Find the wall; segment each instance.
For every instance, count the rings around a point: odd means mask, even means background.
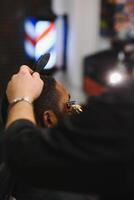
[[[84,56],[91,54],[98,51],[102,49],[109,48],[109,41],[101,38],[99,33],[100,17],[100,6],[101,0],[67,0],[69,1],[63,0],[54,0],[52,1],[52,5],[53,11],[57,14],[62,14],[66,13],[68,14],[69,22],[69,33],[68,46],[67,61],[68,69],[67,71],[69,80],[73,87],[80,88],[82,89],[82,84],[83,64],[83,60]]]

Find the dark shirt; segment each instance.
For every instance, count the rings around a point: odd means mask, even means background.
[[[37,127],[28,120],[18,120],[11,125],[6,132],[5,142],[6,146],[6,161],[8,165],[17,178],[21,178],[31,185],[42,188],[67,191],[80,193],[97,194],[100,196],[109,196],[114,199],[122,196],[122,199],[134,193],[133,187],[134,183],[134,81],[126,83],[121,88],[111,89],[111,91],[99,97],[89,100],[86,110],[80,114],[66,119],[61,123],[52,129],[41,129]]]

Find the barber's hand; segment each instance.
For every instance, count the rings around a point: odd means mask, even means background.
[[[24,65],[22,67],[21,65],[19,72],[17,74],[13,75],[7,86],[7,88],[6,92],[9,103],[11,103],[15,98],[22,97],[28,97],[33,101],[40,96],[43,86],[43,82],[40,78],[40,77],[39,73],[35,72],[33,74],[33,72],[28,66]]]

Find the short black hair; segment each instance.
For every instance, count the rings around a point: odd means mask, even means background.
[[[59,103],[60,97],[59,93],[56,88],[56,80],[51,76],[45,75],[41,75],[41,79],[43,80],[44,84],[44,86],[41,94],[38,99],[34,102],[34,111],[36,120],[38,124],[39,125],[44,126],[43,117],[43,115],[44,111],[51,110],[55,113],[58,118],[60,117],[60,112]]]

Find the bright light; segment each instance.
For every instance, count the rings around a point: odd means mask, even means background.
[[[109,84],[114,85],[120,84],[120,83],[124,81],[124,75],[120,72],[111,72],[108,77],[108,80]]]

